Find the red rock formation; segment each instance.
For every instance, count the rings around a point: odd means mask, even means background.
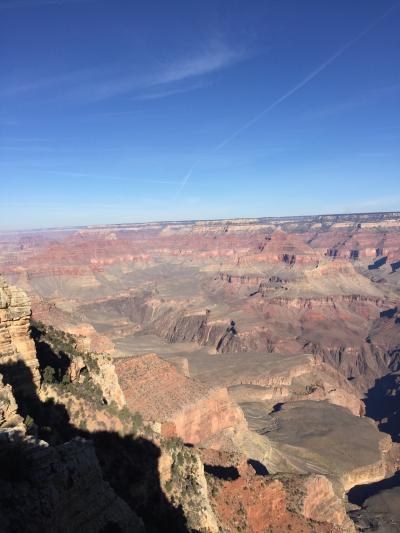
[[[321,475],[293,476],[278,475],[274,476],[256,475],[254,468],[247,463],[243,457],[213,451],[203,450],[201,455],[206,467],[211,503],[223,532],[234,532],[247,531],[252,533],[301,531],[308,533],[315,531],[330,533],[351,533],[355,531],[354,525],[347,516],[343,503],[335,494],[332,485],[328,479]]]
[[[115,360],[116,372],[128,406],[131,411],[139,411],[146,420],[151,420],[164,423],[164,433],[171,434],[171,423],[174,428],[174,433],[188,443],[196,444],[208,438],[213,434],[230,427],[240,426],[245,424],[243,412],[229,397],[226,388],[211,389],[197,381],[180,374],[173,365],[152,354],[142,356]]]

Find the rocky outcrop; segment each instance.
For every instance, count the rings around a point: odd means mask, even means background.
[[[78,348],[84,351],[102,353],[106,352],[112,355],[115,351],[115,348],[111,340],[104,335],[99,334],[92,325],[84,323],[77,326],[71,326],[65,330],[77,337]],[[50,320],[45,323],[52,323]]]
[[[190,530],[208,533],[220,533],[216,517],[209,500],[207,483],[204,470],[204,466],[200,456],[195,450],[187,447],[178,439],[168,439],[163,445],[158,467],[161,485],[169,500],[182,508],[187,519],[187,525]]]
[[[241,410],[229,397],[226,389],[222,388],[213,389],[193,379],[187,377],[178,372],[174,366],[153,354],[143,356],[117,359],[115,364],[119,382],[130,410],[140,412],[146,420],[151,420],[163,423],[169,434],[174,433],[180,437],[186,442],[196,444],[207,438],[214,433],[226,428],[245,424],[244,416]]]
[[[227,387],[232,398],[238,403],[260,401],[267,402],[271,410],[275,404],[287,402],[310,400],[326,400],[333,404],[343,406],[356,416],[364,414],[364,405],[357,390],[352,383],[330,365],[323,363],[319,358],[309,354],[292,355],[272,353],[251,353],[231,353],[221,354],[215,357],[199,354],[191,360],[192,367],[191,371],[194,378],[213,386],[221,385]]]
[[[367,465],[357,466],[352,470],[342,476],[341,481],[346,491],[357,485],[370,484],[381,480],[391,476],[394,472],[394,466],[393,462],[394,458],[391,453],[393,445],[392,441],[389,435],[383,433],[379,445],[380,459],[374,463]],[[398,453],[393,455],[398,456]]]
[[[92,444],[81,440],[76,440],[54,447],[49,446],[44,442],[33,443],[29,440],[17,442],[3,440],[0,452],[0,461],[2,465],[0,472],[0,515],[2,530],[6,532],[23,531],[37,532],[42,531],[51,531],[57,533],[71,532],[77,530],[89,533],[107,530],[144,533],[143,523],[103,480],[101,471]]]
[[[364,501],[361,509],[351,510],[350,515],[360,531],[367,532],[397,533],[400,529],[400,509],[398,504],[400,497],[400,487],[396,487],[383,490],[371,496]]]
[[[34,387],[38,387],[40,383],[39,365],[36,356],[35,346],[29,334],[31,310],[29,298],[22,290],[16,287],[8,285],[4,279],[0,277],[0,364],[4,375],[7,371],[6,366],[15,363],[22,362],[24,367],[31,375],[31,382]],[[31,391],[26,390],[26,376],[21,373],[19,376],[14,376],[14,382],[16,387],[22,392],[28,393]]]
[[[343,408],[323,402],[310,402],[285,403],[271,415],[264,417],[264,430],[261,426],[257,431],[265,436],[271,445],[279,450],[283,460],[282,465],[278,466],[279,472],[286,461],[286,471],[301,472],[316,472],[330,476],[340,484],[342,494],[357,485],[373,483],[393,474],[396,464],[397,451],[393,444],[389,435],[379,432],[374,422],[366,417],[355,417]],[[256,422],[263,417],[263,405],[250,405],[246,411],[250,426],[252,417]]]
[[[122,409],[126,404],[124,394],[119,383],[115,367],[112,360],[108,355],[102,354],[96,354],[92,360],[94,360],[96,365],[96,371],[92,371],[91,375],[94,383],[100,387],[102,391],[104,400],[110,405],[113,401],[118,408]]]
[[[306,518],[321,522],[326,522],[339,525],[344,533],[346,531],[351,532],[355,530],[354,526],[347,515],[345,507],[342,500],[338,497],[334,490],[332,483],[324,476],[320,475],[311,475],[304,480],[301,507],[302,513]]]
[[[392,438],[395,442],[400,442],[400,372],[392,372],[377,380],[372,388],[368,392],[365,402],[367,415],[378,422],[380,430],[390,434]]]
[[[17,426],[22,427],[23,418],[18,414],[18,407],[13,394],[11,385],[4,385],[3,381],[3,377],[0,373],[0,429],[13,428]]]
[[[81,353],[76,349],[72,336],[42,325],[42,330],[35,329],[35,338],[42,357],[46,356],[47,372],[43,372],[44,379],[40,391],[33,387],[31,372],[25,373],[24,389],[14,379],[13,371],[27,368],[20,359],[7,367],[11,385],[0,385],[0,511],[1,529],[6,533],[17,531],[42,532],[72,532],[78,529],[88,533],[103,533],[107,531],[145,532],[148,524],[151,530],[160,531],[159,523],[166,522],[180,532],[186,520],[179,508],[174,508],[162,492],[157,466],[160,453],[158,445],[144,437],[146,432],[159,443],[160,436],[150,428],[144,428],[141,421],[126,409],[119,409],[114,390],[119,385],[109,357],[99,356],[96,361],[94,354]],[[110,381],[110,405],[105,400],[107,389],[103,382]],[[23,410],[26,416],[24,423],[18,413]],[[197,517],[196,512],[188,512],[188,516]],[[95,380],[94,375],[103,386],[103,391]],[[145,517],[146,529],[139,515]],[[43,439],[43,435],[48,435],[48,441]],[[15,401],[13,389],[17,392]],[[25,387],[29,394],[25,397]]]
[[[308,533],[315,531],[324,532],[351,533],[355,532],[354,526],[346,514],[343,502],[335,495],[331,482],[323,476],[316,475],[300,476],[271,475],[260,474],[259,466],[256,461],[246,461],[245,457],[235,454],[202,450],[202,458],[204,462],[211,503],[217,517],[221,532],[231,532],[248,531],[252,533],[294,531],[302,531]]]
[[[47,442],[27,434],[27,427],[37,428],[32,417],[28,416],[24,424],[10,385],[4,385],[0,375],[0,518],[2,531],[7,532],[22,531],[37,532],[41,531],[68,532],[78,529],[86,533],[99,532],[105,528],[118,527],[120,531],[144,532],[143,524],[123,500],[119,498],[104,480],[92,443],[83,439],[77,439],[55,446],[49,446]],[[22,389],[17,387],[19,396]]]

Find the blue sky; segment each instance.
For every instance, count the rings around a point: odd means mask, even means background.
[[[0,228],[8,229],[156,220],[266,216],[389,210],[400,210],[400,3],[393,0],[265,0],[139,1],[129,0],[0,0],[0,171],[3,200],[0,215]]]

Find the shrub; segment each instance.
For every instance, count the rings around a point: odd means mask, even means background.
[[[135,412],[132,417],[132,426],[134,431],[142,427],[143,425],[143,418],[140,412]]]
[[[175,450],[182,449],[184,445],[183,441],[181,438],[177,437],[170,437],[165,440],[165,445],[166,449],[170,451]]]
[[[71,383],[70,378],[67,374],[65,374],[62,379],[62,383],[63,385],[67,385]]]
[[[46,366],[43,372],[43,379],[44,383],[51,384],[55,382],[55,370],[54,368],[50,366]]]
[[[127,422],[131,417],[131,413],[128,408],[127,406],[123,406],[121,410],[119,412],[119,417],[123,422]]]
[[[27,429],[28,430],[32,428],[34,424],[34,420],[29,414],[25,417],[24,422],[24,423]]]

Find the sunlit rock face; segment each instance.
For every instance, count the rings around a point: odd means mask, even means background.
[[[165,431],[170,435],[178,435],[185,443],[198,444],[216,433],[227,428],[245,426],[244,415],[238,406],[229,397],[226,388],[211,388],[178,372],[173,365],[161,359],[154,354],[130,358],[118,359],[115,363],[118,379],[125,396],[128,407],[133,411],[139,411],[145,419],[161,422]]]
[[[201,453],[210,489],[211,504],[223,531],[239,531],[244,530],[260,533],[264,531],[301,531],[309,533],[313,531],[353,533],[355,529],[354,525],[347,515],[342,500],[336,495],[331,482],[324,476],[312,474],[304,475],[290,475],[280,474],[272,476],[261,476],[256,463],[247,461],[244,455],[202,449]]]
[[[5,367],[12,363],[16,364],[20,363],[20,375],[14,378],[14,380],[21,391],[30,392],[27,388],[27,384],[30,378],[34,387],[38,387],[40,383],[39,365],[36,357],[36,353],[34,343],[29,334],[31,310],[30,301],[24,291],[12,285],[8,285],[4,279],[0,277],[0,363],[3,373],[7,371]]]

